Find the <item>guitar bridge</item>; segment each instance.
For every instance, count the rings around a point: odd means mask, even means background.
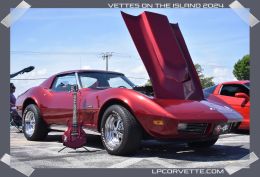
[[[78,132],[73,132],[72,131],[71,136],[78,136]]]

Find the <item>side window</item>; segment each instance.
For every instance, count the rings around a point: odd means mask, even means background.
[[[54,91],[59,92],[65,92],[70,91],[71,87],[71,86],[76,84],[76,79],[75,74],[69,74],[67,75],[57,76],[53,84],[51,89]]]
[[[96,73],[92,72],[94,73],[79,73],[79,79],[81,83],[81,86],[84,88],[94,88],[92,89],[99,88],[108,88],[109,86],[108,81],[107,83],[107,78],[105,76],[107,75],[100,73]]]
[[[86,76],[80,76],[81,83],[83,88],[94,88],[98,87],[98,82],[97,78],[90,77]]]
[[[221,90],[220,95],[222,95],[234,97],[236,93],[241,92],[246,94],[249,95],[249,90],[245,87],[242,85],[233,84],[229,85],[223,85],[222,89]]]

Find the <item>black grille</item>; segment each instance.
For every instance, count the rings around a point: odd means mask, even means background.
[[[206,123],[188,123],[186,128],[182,130],[179,130],[179,132],[188,133],[200,134],[204,134],[206,131],[208,124]]]

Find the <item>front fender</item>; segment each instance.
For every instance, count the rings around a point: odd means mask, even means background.
[[[162,120],[167,121],[167,119],[171,120],[174,119],[174,116],[168,112],[162,107],[158,104],[154,102],[151,98],[147,97],[147,96],[135,91],[127,89],[122,89],[118,88],[120,89],[108,89],[102,93],[101,93],[95,96],[100,107],[97,115],[95,119],[95,124],[97,125],[97,129],[105,109],[109,106],[113,104],[120,104],[120,103],[126,106],[129,110],[135,117],[140,124],[147,133],[152,134],[154,133],[152,133],[155,129],[159,129],[163,128],[165,130],[155,130],[158,131],[165,132],[167,135],[167,131],[164,126],[159,126],[154,124],[154,120]],[[169,127],[167,128],[169,131]],[[172,121],[168,121],[171,122],[172,124]]]

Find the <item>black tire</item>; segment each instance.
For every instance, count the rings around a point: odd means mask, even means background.
[[[40,141],[45,139],[48,133],[48,127],[44,121],[42,120],[39,108],[34,104],[29,104],[25,109],[23,115],[23,130],[24,136],[25,136],[27,140],[34,141]],[[26,132],[25,127],[25,118],[28,113],[32,113],[31,112],[34,114],[35,122],[35,127],[33,133],[31,135]]]
[[[102,142],[106,150],[109,154],[116,155],[128,155],[132,154],[138,150],[139,149],[142,138],[142,131],[141,127],[132,114],[124,107],[120,105],[113,105],[109,107],[108,107],[104,113],[102,117],[101,126],[101,134]],[[111,148],[108,143],[105,137],[105,125],[109,116],[113,114],[118,114],[120,117],[122,121],[121,121],[123,125],[122,135],[121,144],[116,147]]]
[[[212,146],[217,142],[218,138],[219,137],[215,137],[208,140],[200,141],[189,142],[188,145],[189,147],[196,148],[208,148]]]

